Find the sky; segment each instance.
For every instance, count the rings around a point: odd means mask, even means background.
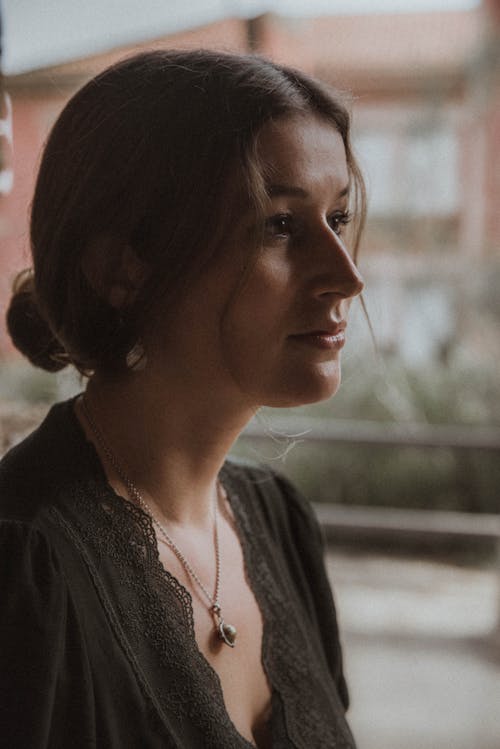
[[[292,16],[302,16],[327,14],[403,12],[467,9],[477,6],[480,0],[266,0],[123,0],[0,0],[3,22],[3,73],[14,74],[98,53],[114,47],[159,37],[191,27],[205,24],[227,16],[253,16],[266,11]]]

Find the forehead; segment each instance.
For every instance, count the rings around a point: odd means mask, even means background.
[[[306,188],[319,186],[330,189],[336,193],[345,188],[349,181],[349,174],[344,145],[340,134],[333,125],[317,117],[302,115],[273,121],[264,125],[257,139],[257,150],[267,184],[283,184]]]

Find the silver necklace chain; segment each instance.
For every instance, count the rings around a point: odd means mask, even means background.
[[[220,572],[220,557],[218,531],[218,515],[217,506],[222,493],[222,487],[218,480],[217,485],[217,494],[214,504],[214,543],[216,567],[216,574],[213,597],[209,592],[184,555],[177,546],[164,526],[157,518],[135,484],[126,473],[109,445],[91,413],[86,397],[82,396],[81,401],[82,409],[87,422],[91,430],[107,459],[126,488],[130,496],[146,513],[165,541],[193,581],[197,584],[210,604],[210,612],[215,619],[217,632],[220,639],[233,648],[236,636],[236,629],[231,625],[225,623],[221,615],[221,607],[219,602]]]

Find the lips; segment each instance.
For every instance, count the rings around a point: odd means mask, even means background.
[[[316,326],[312,325],[307,329],[302,332],[293,335],[290,337],[295,337],[315,335],[326,336],[335,336],[345,331],[347,323],[344,319],[340,321],[328,321],[324,323],[321,323]]]
[[[303,343],[324,349],[339,350],[345,345],[345,335],[346,321],[337,322],[330,322],[323,326],[306,331],[302,333],[294,334],[290,335],[291,340],[298,343]]]

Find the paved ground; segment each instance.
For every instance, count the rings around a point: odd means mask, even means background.
[[[328,557],[328,567],[333,580],[343,635],[346,667],[352,702],[349,718],[360,749],[500,749],[500,632],[496,643],[492,638],[500,613],[500,570],[462,568],[450,564],[379,556],[354,556],[332,552]]]

